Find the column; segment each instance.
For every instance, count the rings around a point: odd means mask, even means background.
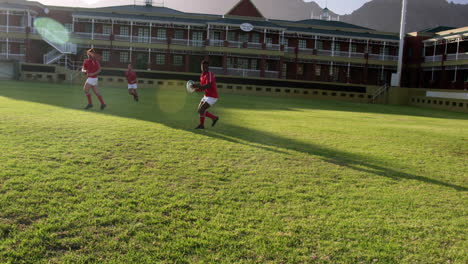
[[[223,74],[225,74],[226,76],[227,72],[227,56],[225,53],[223,56],[222,68],[223,66]]]
[[[130,21],[130,42],[133,42],[133,21]]]
[[[332,43],[331,47],[332,51],[332,57],[335,56],[335,37],[332,37]]]
[[[226,26],[226,32],[225,39],[227,42],[228,38],[228,32],[229,28],[230,27]]]
[[[351,58],[352,48],[352,39],[350,39],[349,46],[349,56],[347,57]]]
[[[458,60],[459,54],[460,39],[461,38],[457,38],[457,47],[456,56],[456,60]]]
[[[91,39],[94,40],[94,25],[95,27],[94,22],[95,21],[93,17],[92,22],[92,26]]]
[[[437,45],[437,41],[435,41],[434,44],[433,59],[433,63],[435,61],[436,51]]]
[[[147,70],[149,70],[150,72],[151,68],[151,48],[149,48],[148,51],[148,55]]]
[[[266,38],[267,34],[266,36],[267,32],[266,27],[264,30],[264,39],[263,43],[267,44],[266,43],[266,40],[267,36]]]
[[[318,37],[316,34],[314,44],[314,49],[316,50],[317,49],[317,45]]]
[[[9,33],[9,10],[6,10],[6,23],[7,31],[5,32]]]
[[[7,61],[9,58],[9,53],[10,47],[9,42],[9,38],[7,38],[6,41],[6,57]]]
[[[28,15],[27,19],[28,18],[27,22],[27,26],[31,28],[31,16],[29,10],[27,12],[27,17]]]
[[[187,46],[191,45],[190,44],[190,25],[188,25],[188,29],[187,40]]]
[[[350,72],[351,64],[352,63],[348,62],[347,76],[346,80],[347,78],[347,83],[351,82],[350,81]]]
[[[75,32],[75,19],[73,16],[72,21],[72,32]]]
[[[385,60],[385,56],[386,54],[385,53],[386,43],[384,40],[383,47],[382,60]]]

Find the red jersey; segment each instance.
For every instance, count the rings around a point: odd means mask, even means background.
[[[101,66],[100,65],[98,60],[90,59],[86,59],[83,64],[83,68],[87,71],[87,77],[90,78],[97,78],[97,74],[93,75],[89,74],[92,73],[94,73],[99,70]]]
[[[216,81],[214,74],[211,72],[203,72],[200,77],[200,85],[205,85],[211,83],[211,86],[207,89],[205,91],[205,96],[209,97],[218,98],[217,88]]]
[[[129,85],[130,84],[135,84],[137,83],[137,79],[136,72],[132,71],[127,71],[125,74]]]

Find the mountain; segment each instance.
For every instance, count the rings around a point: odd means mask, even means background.
[[[407,8],[407,17],[406,32],[413,32],[441,25],[446,26],[459,27],[468,26],[468,4],[459,4],[449,3],[445,0],[409,0]],[[341,20],[349,23],[371,28],[382,31],[395,32],[399,31],[401,15],[401,0],[374,0],[365,4],[360,8],[349,15],[341,16]]]
[[[322,9],[316,2],[305,2],[302,0],[251,0],[263,15],[264,17],[269,18],[289,20],[302,20],[311,18],[311,15],[318,16],[322,13]],[[199,0],[195,1],[179,0],[165,0],[165,6],[167,7],[186,12],[192,13],[225,14],[240,1],[238,0]],[[331,15],[336,15],[332,12],[330,12]]]

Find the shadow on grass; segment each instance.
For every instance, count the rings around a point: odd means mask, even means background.
[[[192,129],[196,124],[196,116],[195,109],[200,96],[182,96],[177,103],[181,104],[176,113],[167,112],[156,103],[150,102],[159,96],[155,89],[140,89],[141,103],[135,103],[126,93],[126,89],[107,88],[104,94],[104,98],[111,98],[108,109],[101,113],[159,123],[172,128],[191,132],[210,137],[284,154],[288,152],[280,149],[295,151],[320,157],[325,161],[366,173],[370,173],[395,180],[407,179],[452,188],[458,191],[467,191],[468,188],[419,175],[415,175],[392,168],[381,166],[378,161],[367,156],[336,150],[313,144],[300,142],[296,140],[257,130],[253,130],[223,122],[215,130],[197,131]],[[74,109],[81,109],[85,104],[85,99],[80,87],[66,87],[55,85],[37,84],[33,87],[19,83],[12,83],[20,87],[8,87],[9,83],[0,83],[0,95],[14,99],[51,105]],[[366,109],[372,109],[374,113],[378,113],[378,106],[335,102],[325,102],[294,99],[284,99],[291,105],[291,109],[304,108],[325,110],[362,112]],[[268,98],[267,102],[259,99],[259,104],[246,100],[244,96],[231,95],[241,103],[236,103],[231,100],[221,107],[228,108],[234,103],[237,109],[241,106],[250,109],[266,109],[285,110],[290,109],[280,106],[281,98]],[[411,109],[420,114],[416,115],[434,117],[431,113],[444,117],[446,112],[428,111],[428,115],[423,114],[424,109]],[[461,119],[467,118],[461,114],[447,112],[448,118]],[[404,107],[392,112],[403,115]],[[384,109],[391,109],[391,106],[385,106]]]

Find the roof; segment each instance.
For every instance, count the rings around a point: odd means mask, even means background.
[[[444,26],[435,26],[437,27],[428,28],[417,32],[422,33],[435,33],[448,30],[455,29],[454,27]]]
[[[392,35],[378,34],[378,32],[373,33],[372,31],[370,32],[355,32],[336,30],[319,29],[313,28],[288,27],[286,31],[293,32],[301,32],[305,33],[322,34],[327,35],[346,36],[353,37],[368,38],[372,38],[389,40],[396,41],[400,38],[396,35]]]
[[[124,5],[122,6],[114,6],[98,8],[96,8],[92,9],[98,11],[102,10],[118,12],[132,12],[149,13],[153,13],[171,15],[179,15],[184,14],[186,13],[177,10],[165,7],[150,6],[128,5]]]
[[[207,20],[201,19],[192,19],[176,17],[166,16],[149,16],[139,15],[119,14],[115,13],[93,12],[81,11],[79,12],[75,12],[72,14],[76,16],[97,17],[116,18],[127,19],[144,20],[149,22],[152,21],[158,21],[170,23],[177,23],[192,24],[205,25]]]
[[[249,23],[253,25],[254,27],[269,28],[273,28],[282,29],[286,28],[268,21],[254,20],[245,20],[239,19],[225,18],[221,18],[221,19],[210,21],[206,21],[206,23],[211,24],[215,24],[236,25],[240,25],[244,23]]]
[[[0,8],[3,9],[11,9],[24,10],[28,10],[33,12],[35,13],[37,12],[27,6],[19,4],[4,3],[0,3]]]
[[[361,29],[366,29],[368,30],[370,28],[367,28],[347,23],[339,21],[331,21],[315,19],[305,19],[307,20],[302,20],[293,22],[293,23],[298,24],[302,24],[316,26],[321,26],[338,27],[342,28]]]

